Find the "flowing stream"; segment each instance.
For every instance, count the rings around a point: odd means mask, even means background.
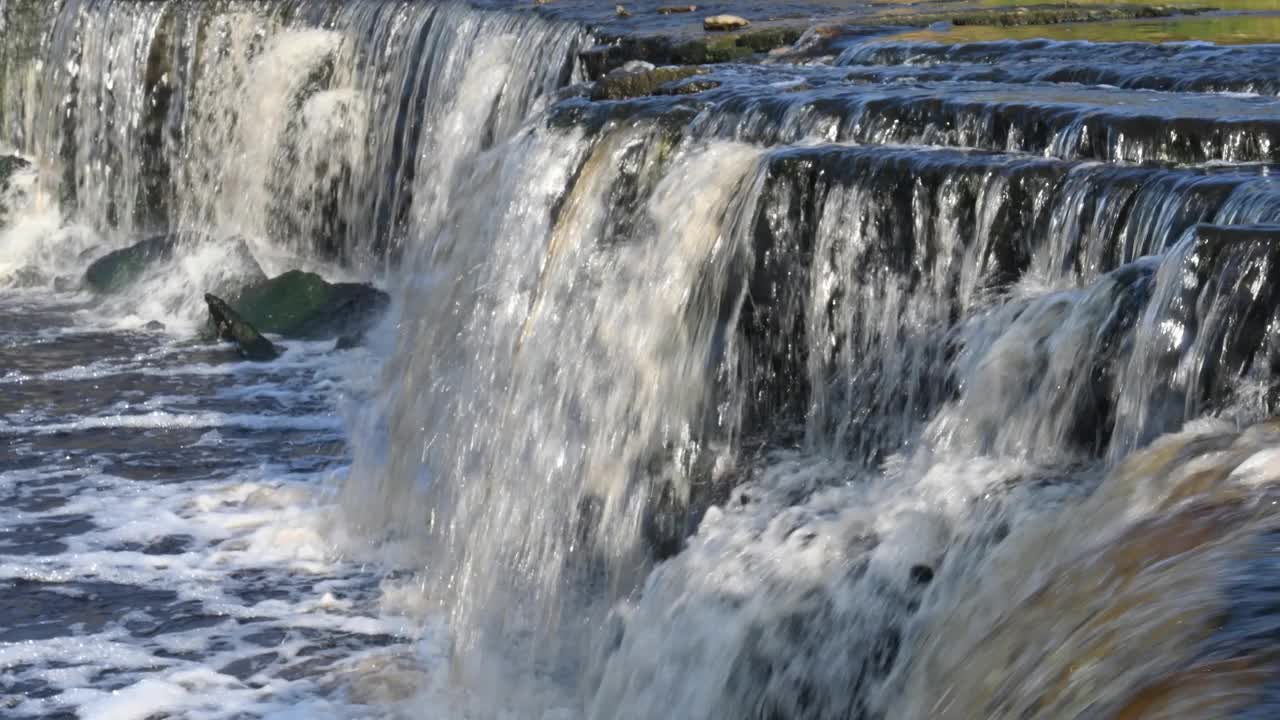
[[[0,717],[25,719],[472,718],[921,720],[925,718],[1271,718],[1280,710],[1280,423],[1280,46],[1029,41],[946,44],[902,41],[876,27],[820,54],[781,52],[714,66],[630,99],[598,99],[587,57],[601,39],[596,27],[526,3],[413,0],[0,0]],[[390,307],[362,344],[286,338],[278,360],[255,364],[205,336],[205,293],[247,276],[298,270],[385,289]],[[174,250],[115,293],[95,292],[81,281],[92,261],[160,234]]]

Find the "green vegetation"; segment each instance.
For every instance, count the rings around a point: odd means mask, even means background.
[[[900,10],[869,18],[861,23],[925,27],[939,23],[946,23],[958,26],[1007,27],[1051,25],[1067,23],[1093,23],[1114,20],[1165,18],[1196,14],[1207,9],[1199,6],[1170,7],[1159,5],[1122,4],[1088,5],[1055,3],[1043,5],[980,9],[962,7],[948,10],[944,7],[931,6],[928,12],[918,12],[914,10]]]
[[[1280,10],[1280,0],[1162,0],[1157,4],[1174,8],[1201,7],[1209,6],[1218,10],[1244,10],[1255,11]],[[1057,5],[1064,4],[1059,0],[984,0],[981,4],[990,7],[1002,7],[1019,6],[1028,7],[1053,4]],[[1073,0],[1066,4],[1079,5],[1096,5],[1107,6],[1116,4],[1107,0]]]
[[[1243,44],[1280,42],[1280,15],[1242,15],[1236,14],[1119,21],[997,27],[968,25],[955,27],[948,30],[922,30],[889,37],[894,41],[911,40],[953,43],[1044,38],[1055,40],[1081,40],[1099,42],[1143,41],[1152,42],[1206,41],[1222,44]]]

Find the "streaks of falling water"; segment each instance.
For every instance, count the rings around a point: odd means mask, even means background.
[[[443,212],[409,211],[410,206],[437,207],[436,192],[478,151],[507,136],[558,88],[576,79],[575,52],[588,36],[576,27],[543,21],[529,14],[486,13],[458,4],[298,0],[276,3],[235,2],[226,4],[67,0],[43,34],[37,19],[28,29],[45,37],[41,60],[28,65],[7,64],[6,93],[24,117],[6,117],[5,135],[21,149],[51,165],[44,174],[49,190],[73,215],[123,245],[143,231],[169,227],[183,232],[245,235],[265,262],[283,256],[296,262],[318,251],[342,259],[365,274],[383,268],[411,232],[429,236]],[[23,85],[24,76],[34,73],[36,82]]]
[[[412,294],[413,315],[403,318],[388,376],[398,379],[386,402],[389,443],[404,450],[384,459],[377,449],[355,469],[384,487],[354,486],[366,524],[385,528],[428,516],[428,586],[450,612],[460,645],[467,649],[507,633],[555,629],[540,642],[573,646],[593,615],[589,605],[563,608],[562,588],[583,582],[596,590],[595,604],[630,591],[644,565],[644,519],[663,492],[688,495],[688,472],[705,438],[703,417],[714,411],[707,393],[715,366],[714,329],[724,320],[717,299],[728,294],[726,266],[739,257],[726,224],[736,192],[758,152],[735,144],[696,148],[664,146],[651,128],[619,129],[590,144],[577,134],[532,132],[481,177],[505,212],[474,205],[459,213],[417,269],[430,283]],[[645,190],[631,219],[616,218],[609,199],[633,181]],[[418,478],[417,498],[404,478]],[[546,212],[553,204],[560,207],[552,223]]]
[[[1109,563],[1192,554],[1168,576],[1138,578],[1124,590],[1097,631],[1159,636],[1172,618],[1215,612],[1201,596],[1184,595],[1185,605],[1150,600],[1164,588],[1198,586],[1216,593],[1218,572],[1254,552],[1221,557],[1216,536],[1188,546],[1167,546],[1168,533],[1197,532],[1220,514],[1175,504],[1210,500],[1198,470],[1223,478],[1252,454],[1244,483],[1272,483],[1264,468],[1275,440],[1259,429],[1232,462],[1190,451],[1177,458],[1181,489],[1163,503],[1130,502],[1114,524],[1081,522],[1105,465],[1208,412],[1226,421],[1213,429],[1223,441],[1274,407],[1276,298],[1265,278],[1274,272],[1275,228],[1196,225],[1204,221],[1244,223],[1271,219],[1270,180],[1251,168],[1207,172],[1107,166],[910,148],[820,146],[767,153],[737,223],[754,258],[735,346],[739,387],[767,450],[734,471],[741,486],[716,501],[681,554],[652,571],[641,590],[616,607],[587,673],[591,717],[663,717],[675,703],[686,717],[926,717],[943,707],[961,717],[1041,706],[1081,713],[1091,700],[1128,712],[1189,702],[1202,713],[1214,709],[1169,689],[1181,674],[1215,666],[1189,635],[1128,675],[1080,680],[1066,696],[1042,695],[1034,675],[987,700],[976,680],[953,668],[942,679],[968,695],[956,706],[934,692],[915,691],[919,703],[903,703],[900,683],[944,653],[910,634],[939,621],[958,602],[980,628],[997,621],[962,600],[963,576],[1000,572],[1002,584],[1027,583],[1008,600],[1016,604],[1048,576],[981,564],[994,546],[1031,554],[1038,573],[1064,572],[1086,585],[1106,576],[1104,563],[1075,567],[1070,552],[1096,546]],[[1031,534],[1042,518],[1087,535],[1061,540],[1065,555],[1046,554]],[[1267,526],[1256,514],[1226,514],[1244,522],[1226,541],[1235,550],[1255,548]],[[1013,613],[1011,637],[1018,636],[1038,610],[992,602],[991,612]],[[808,426],[802,453],[786,452],[788,413]],[[1252,686],[1273,660],[1266,654],[1242,660]],[[1081,641],[1074,661],[1117,649]],[[1130,594],[1145,601],[1155,620],[1139,618]],[[1129,484],[1132,470],[1118,468],[1107,483]],[[1168,521],[1147,515],[1170,510]]]

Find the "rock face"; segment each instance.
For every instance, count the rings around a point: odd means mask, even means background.
[[[354,283],[329,283],[317,274],[294,270],[246,288],[232,304],[235,311],[246,321],[263,332],[301,339],[322,339],[340,337],[360,337],[376,322],[389,303],[389,296],[371,285]]]
[[[750,22],[744,18],[732,15],[716,15],[704,19],[704,29],[708,31],[725,31],[741,29],[749,26]]]
[[[244,358],[254,361],[271,361],[279,356],[279,350],[251,324],[247,322],[223,300],[212,294],[205,294],[205,300],[209,307],[211,324],[218,338],[236,343],[238,351]]]
[[[86,271],[84,278],[85,284],[95,292],[107,294],[119,292],[140,278],[148,268],[172,258],[177,242],[177,237],[173,235],[156,235],[124,249],[113,251],[93,262]]]

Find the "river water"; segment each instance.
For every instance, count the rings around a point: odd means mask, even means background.
[[[588,57],[606,20],[576,9],[442,2],[8,0],[0,101],[4,170],[0,221],[0,717],[114,720],[293,718],[1184,718],[1273,717],[1280,704],[1277,485],[1280,475],[1280,228],[1280,46],[1022,41],[953,45],[899,41],[883,26],[854,27],[622,100],[593,99]],[[282,357],[260,364],[203,335],[206,293],[253,267],[272,277],[297,268],[386,290],[391,306],[358,348],[330,339],[280,339]],[[157,234],[178,238],[174,252],[110,295],[80,281],[94,259]],[[680,34],[679,21],[662,15],[651,29]]]

